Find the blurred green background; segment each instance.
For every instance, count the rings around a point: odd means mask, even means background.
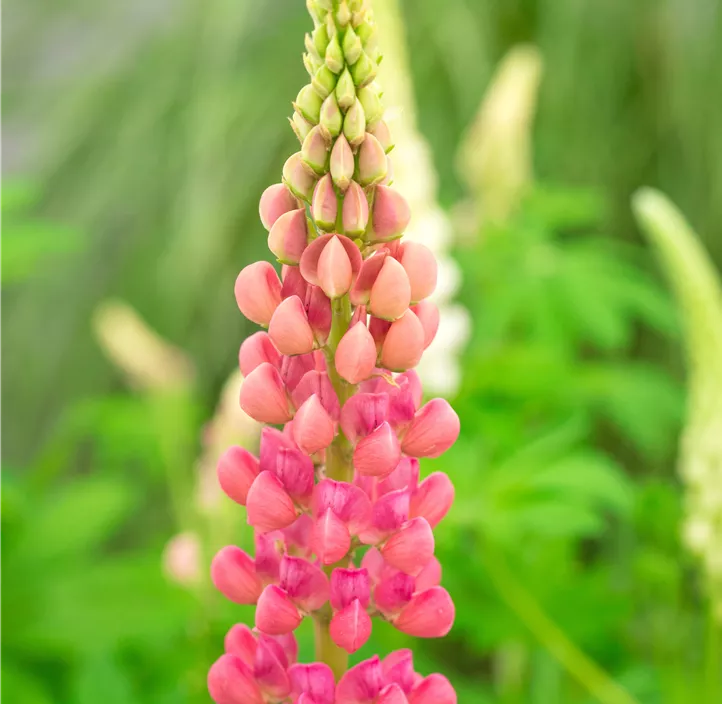
[[[700,568],[681,540],[686,491],[675,466],[684,414],[685,382],[679,319],[654,257],[633,220],[629,197],[642,184],[659,187],[681,207],[718,264],[722,249],[722,5],[714,0],[403,0],[400,9],[412,71],[396,78],[412,87],[420,133],[429,144],[439,186],[438,199],[454,226],[452,249],[464,279],[455,299],[470,312],[471,336],[460,357],[462,383],[449,397],[462,418],[462,436],[452,452],[422,468],[447,470],[457,485],[456,507],[436,533],[445,582],[457,604],[457,622],[447,640],[413,643],[418,671],[444,671],[457,687],[462,704],[704,703],[722,702],[720,633]],[[243,515],[213,487],[213,464],[219,450],[233,442],[255,443],[256,430],[234,410],[238,378],[230,380],[239,344],[253,329],[238,312],[231,291],[236,274],[247,262],[269,255],[257,213],[258,197],[297,146],[285,118],[306,77],[301,60],[304,33],[311,25],[302,0],[6,0],[4,5],[3,366],[3,693],[10,704],[206,703],[205,671],[219,653],[228,626],[253,614],[215,595],[206,578],[208,558],[222,544],[251,542]],[[544,67],[535,115],[509,134],[476,115],[502,58],[521,43],[536,47]],[[380,625],[358,658],[408,645],[410,639]],[[526,162],[519,182],[499,196],[493,187]],[[511,81],[511,85],[533,105],[537,91]],[[475,133],[489,158],[475,160]],[[310,633],[301,632],[304,655],[310,657]]]

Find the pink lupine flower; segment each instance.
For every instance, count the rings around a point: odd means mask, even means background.
[[[419,457],[437,457],[451,446],[459,434],[459,419],[446,401],[434,398],[422,406],[423,392],[415,367],[439,330],[439,310],[429,298],[436,286],[437,266],[432,253],[422,245],[401,239],[412,215],[407,202],[393,188],[392,141],[374,78],[379,57],[368,3],[307,3],[317,29],[306,38],[305,64],[312,78],[294,100],[291,125],[302,146],[283,164],[282,183],[271,186],[260,197],[259,214],[282,277],[268,261],[247,265],[236,279],[235,296],[242,314],[267,330],[254,333],[239,347],[239,366],[245,378],[239,400],[242,410],[259,422],[284,428],[263,428],[258,458],[240,447],[230,448],[218,462],[218,480],[227,496],[246,508],[247,520],[254,530],[255,560],[234,545],[222,549],[212,561],[211,574],[215,586],[233,602],[256,605],[255,630],[238,623],[226,634],[224,655],[210,668],[207,687],[216,704],[456,704],[456,694],[446,677],[416,674],[409,650],[367,660],[347,671],[347,653],[355,652],[369,640],[374,615],[413,637],[441,637],[453,626],[454,604],[441,583],[442,567],[434,555],[434,530],[452,506],[455,488],[447,476],[436,471],[419,483]],[[298,664],[294,631],[305,618],[314,619],[325,663]]]

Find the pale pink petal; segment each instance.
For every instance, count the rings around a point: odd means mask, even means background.
[[[376,362],[376,347],[373,339],[365,324],[359,323],[349,329],[339,343],[335,355],[335,366],[340,376],[351,384],[357,384],[367,378],[373,372]]]
[[[451,447],[459,435],[460,425],[458,416],[445,399],[436,398],[430,401],[418,411],[402,441],[402,448],[405,453],[417,457],[437,457]]]
[[[415,675],[413,667],[413,655],[411,649],[401,649],[391,653],[381,662],[385,680],[388,683],[395,683],[407,694],[411,691],[415,682]]]
[[[268,333],[275,346],[282,354],[291,356],[310,353],[314,349],[315,339],[313,331],[309,323],[305,307],[300,298],[296,296],[292,296],[283,300],[276,309],[269,324]]]
[[[241,386],[240,399],[240,406],[247,414],[259,422],[273,424],[280,424],[288,422],[292,418],[286,391],[281,376],[276,367],[269,363],[262,363],[246,378]]]
[[[280,365],[280,354],[273,344],[267,332],[263,331],[258,331],[246,339],[242,344],[239,351],[239,367],[243,376],[248,376],[256,367],[265,362],[267,362],[278,368]]]
[[[246,266],[238,275],[235,285],[235,294],[238,307],[246,318],[260,325],[267,326],[276,308],[281,303],[281,283],[275,270],[271,264],[264,261],[259,261]]]
[[[330,445],[335,435],[334,423],[326,410],[321,403],[317,395],[313,394],[298,409],[293,422],[293,436],[301,451],[308,455],[312,455]]]

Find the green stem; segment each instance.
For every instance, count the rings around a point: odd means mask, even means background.
[[[538,640],[577,681],[594,697],[603,704],[638,704],[636,699],[579,649],[544,611],[535,599],[514,576],[501,554],[496,548],[486,541],[482,550],[488,573],[500,596],[525,624]]]
[[[329,628],[329,617],[316,617],[315,622],[316,661],[327,663],[332,670],[337,682],[348,669],[348,654],[336,645],[331,638]]]

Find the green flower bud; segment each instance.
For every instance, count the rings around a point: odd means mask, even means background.
[[[341,191],[346,191],[350,184],[353,176],[355,166],[353,153],[347,140],[342,133],[335,142],[331,152],[330,163],[330,171],[333,182]]]
[[[370,86],[363,86],[357,93],[359,99],[364,109],[367,123],[372,124],[381,119],[384,111],[379,97],[375,90]]]
[[[378,44],[378,33],[375,25],[368,22],[364,22],[355,29],[356,33],[367,51],[376,48]]]
[[[334,73],[324,64],[317,71],[312,80],[312,84],[316,92],[324,99],[333,92],[336,86],[337,79]]]
[[[311,78],[313,77],[320,67],[320,66],[324,65],[321,61],[315,58],[310,54],[307,53],[303,55],[303,62],[305,67]]]
[[[337,35],[338,31],[332,13],[329,12],[326,16],[326,22],[327,32],[330,39]]]
[[[326,14],[326,10],[323,10],[319,5],[318,0],[306,0],[307,9],[313,20],[315,24],[319,24],[323,19],[324,15]]]
[[[322,102],[321,96],[316,92],[310,83],[301,89],[294,104],[295,110],[301,114],[305,119],[313,124],[318,124],[320,115],[320,110]]]
[[[359,27],[363,23],[366,21],[367,15],[366,11],[367,10],[363,9],[358,12],[353,13],[352,16],[351,25],[355,28]]]
[[[351,65],[357,62],[363,50],[361,41],[352,27],[348,27],[345,33],[342,46],[344,55],[347,62]]]
[[[321,57],[325,56],[326,50],[330,41],[326,25],[321,23],[314,31],[312,35],[314,45],[319,56]]]
[[[338,23],[341,27],[346,27],[349,23],[351,21],[352,15],[348,5],[345,0],[342,0],[336,13],[336,19]]]
[[[337,137],[341,132],[343,121],[343,117],[334,92],[329,95],[324,101],[321,108],[320,119],[320,125],[325,137],[329,139]]]
[[[290,157],[285,163],[283,169],[283,181],[289,189],[296,197],[304,200],[310,202],[315,184],[317,179],[303,162],[301,152],[297,152]]]
[[[365,133],[366,121],[363,107],[357,98],[349,109],[344,119],[343,132],[350,145],[354,148],[358,146],[364,141]]]
[[[311,129],[303,142],[301,153],[304,164],[317,174],[322,175],[327,169],[329,154],[329,146],[324,137],[321,128],[317,125]]]
[[[307,121],[298,113],[294,111],[293,117],[289,119],[292,129],[302,144],[313,125]]]
[[[309,34],[306,34],[304,38],[304,44],[307,52],[316,60],[321,61],[323,55],[319,55],[313,40]]]
[[[367,131],[375,136],[382,146],[387,154],[393,149],[394,145],[390,130],[387,124],[384,120],[380,120],[368,126],[367,127]]]
[[[332,0],[316,0],[316,5],[323,10],[328,11],[332,10]]]
[[[369,133],[366,133],[365,138],[359,149],[358,160],[358,181],[362,187],[366,187],[380,182],[386,177],[388,169],[387,158],[384,149],[377,139]]]
[[[338,103],[341,109],[345,111],[351,107],[356,99],[356,92],[354,83],[347,66],[340,77],[336,87],[336,95]]]
[[[349,0],[349,9],[353,12],[358,12],[363,8],[364,0]]]
[[[344,57],[338,39],[338,35],[335,35],[330,41],[325,54],[325,61],[328,68],[336,74],[340,73],[344,67]]]
[[[354,83],[360,87],[372,82],[376,76],[377,66],[368,55],[365,51],[361,53],[359,59],[351,66],[351,73]]]

